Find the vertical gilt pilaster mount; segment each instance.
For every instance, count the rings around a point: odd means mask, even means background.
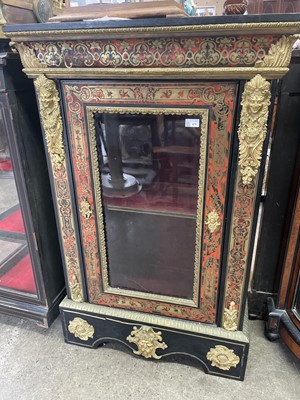
[[[59,101],[60,101],[59,94],[54,81],[48,78],[44,75],[40,75],[35,81],[35,85],[38,96],[39,105],[41,118],[45,134],[46,142],[52,165],[59,170],[62,169],[65,158],[65,153],[63,141],[63,127]]]
[[[63,140],[63,126],[60,105],[60,97],[55,82],[44,75],[40,75],[35,81],[35,85],[37,94],[40,112],[40,116],[44,132],[47,148],[52,166],[53,175],[55,183],[54,187],[56,196],[57,207],[62,234],[65,260],[68,277],[68,283],[72,300],[76,302],[80,302],[84,301],[82,282],[80,273],[79,260],[76,247],[76,240],[71,201],[70,197],[66,167],[65,152]]]
[[[262,155],[262,148],[267,132],[267,128],[268,112],[271,98],[270,83],[259,74],[245,84],[245,88],[242,97],[242,107],[240,123],[238,131],[239,143],[239,165],[242,177],[242,181],[244,185],[250,184],[256,176],[259,169]]]

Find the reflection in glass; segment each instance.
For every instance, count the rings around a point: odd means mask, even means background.
[[[261,14],[292,13],[296,13],[300,11],[300,5],[298,1],[288,0],[252,0],[249,4],[247,10],[249,14]]]
[[[30,293],[36,293],[36,288],[31,261],[28,251],[28,247],[22,215],[20,208],[19,200],[14,177],[13,167],[10,155],[2,113],[0,108],[0,287]]]
[[[193,293],[196,224],[201,123],[199,118],[186,115],[153,115],[103,114],[97,113],[95,117],[102,189],[102,200],[104,213],[109,272],[109,281],[111,287],[133,290],[190,299]]]
[[[300,322],[300,270],[299,273],[297,281],[297,285],[295,291],[295,295],[293,307],[292,306],[295,315],[299,320]]]

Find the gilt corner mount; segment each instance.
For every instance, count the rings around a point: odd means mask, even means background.
[[[283,36],[279,39],[277,43],[271,45],[268,53],[263,60],[259,60],[255,63],[255,67],[271,68],[274,67],[288,67],[290,63],[292,53],[293,45],[297,39],[297,35],[292,35],[288,36]]]

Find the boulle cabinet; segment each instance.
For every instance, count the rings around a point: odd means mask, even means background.
[[[6,27],[5,31],[20,54],[25,73],[34,80],[49,161],[53,192],[69,296],[60,303],[66,342],[94,348],[103,342],[117,341],[141,357],[157,359],[182,354],[194,357],[207,373],[242,380],[245,372],[249,342],[247,328],[246,293],[262,177],[269,126],[274,115],[273,104],[278,82],[288,71],[292,47],[300,28],[299,16],[254,16],[133,20],[133,21],[61,23]]]

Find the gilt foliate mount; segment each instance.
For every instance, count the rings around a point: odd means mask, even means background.
[[[207,225],[210,232],[213,233],[215,232],[217,228],[221,225],[220,218],[218,214],[215,210],[212,210],[208,215],[207,220],[205,223],[205,225]]]
[[[70,321],[68,327],[68,331],[76,337],[74,338],[78,338],[83,341],[88,341],[88,340],[93,338],[95,330],[94,327],[85,320],[79,317],[77,317]]]
[[[81,201],[80,206],[80,211],[83,216],[85,219],[89,219],[92,215],[92,211],[90,203],[89,204],[88,200],[85,199]]]
[[[63,167],[65,159],[65,153],[63,141],[63,127],[60,109],[60,101],[59,94],[54,81],[48,78],[44,75],[40,75],[35,81],[35,85],[38,96],[40,110],[40,114],[45,134],[48,151],[53,165],[59,170]]]
[[[224,309],[224,315],[223,328],[229,331],[236,331],[238,327],[238,323],[237,325],[238,319],[238,313],[235,302],[231,301],[229,307]]]
[[[215,347],[210,349],[210,350],[207,354],[207,360],[211,362],[212,367],[215,367],[221,370],[226,371],[230,370],[232,368],[236,368],[237,366],[240,362],[240,358],[235,354],[233,350],[226,347],[227,346],[220,345],[216,345]]]
[[[163,341],[161,332],[155,332],[151,327],[145,326],[141,326],[139,329],[135,326],[127,338],[127,342],[136,344],[138,349],[133,351],[134,354],[143,356],[145,358],[153,358],[158,360],[162,357],[156,354],[157,349],[161,349],[164,350],[169,346]]]
[[[266,137],[267,131],[267,124],[269,108],[271,101],[271,96],[270,83],[259,74],[246,83],[242,98],[242,107],[240,123],[238,130],[239,144],[239,161],[240,171],[242,178],[243,185],[248,185],[252,183],[257,174],[260,167],[262,153],[263,143]]]
[[[297,39],[297,35],[293,35],[289,36],[283,36],[276,44],[272,44],[267,55],[261,60],[256,61],[255,66],[259,68],[261,67],[265,68],[278,67],[286,67],[290,64],[292,52],[293,45]]]

